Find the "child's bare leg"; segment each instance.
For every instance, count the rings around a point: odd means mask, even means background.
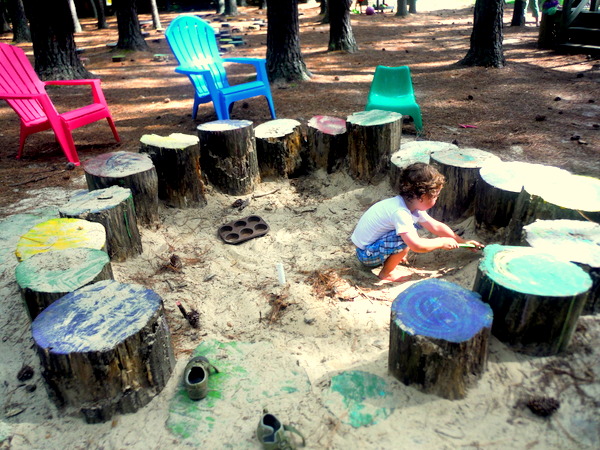
[[[400,252],[389,256],[384,263],[382,268],[378,275],[379,278],[383,280],[387,279],[391,273],[401,262],[405,262],[409,250],[408,246]]]

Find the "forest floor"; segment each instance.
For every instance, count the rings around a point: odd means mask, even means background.
[[[117,414],[110,422],[90,425],[57,409],[47,395],[26,312],[14,277],[16,241],[27,228],[56,212],[76,190],[86,188],[83,167],[67,170],[66,160],[50,131],[29,136],[22,160],[15,160],[20,122],[8,106],[0,105],[0,396],[0,449],[95,449],[258,448],[255,431],[263,406],[306,434],[308,448],[527,449],[600,448],[600,345],[600,315],[582,315],[567,351],[552,357],[533,357],[517,353],[492,336],[487,369],[463,400],[446,400],[398,382],[387,371],[391,303],[404,288],[421,279],[442,278],[471,290],[481,254],[463,249],[411,255],[407,283],[384,283],[357,263],[349,237],[360,216],[373,202],[393,194],[388,184],[368,185],[354,181],[344,170],[329,175],[322,170],[296,179],[263,179],[243,213],[231,205],[236,199],[208,186],[205,208],[178,209],[159,204],[160,225],[157,229],[141,228],[143,253],[122,263],[111,262],[116,281],[142,284],[162,297],[177,362],[167,386],[145,407],[132,414]],[[313,115],[348,116],[363,109],[376,65],[409,65],[423,114],[425,139],[487,150],[508,161],[526,161],[561,167],[578,174],[600,177],[600,61],[581,55],[560,55],[536,48],[538,30],[532,22],[521,28],[510,28],[511,7],[505,12],[504,48],[507,65],[500,70],[456,65],[467,54],[473,19],[472,1],[418,0],[419,14],[401,18],[390,15],[351,15],[358,53],[327,52],[329,26],[321,24],[316,3],[300,4],[301,47],[305,63],[314,77],[309,81],[271,87],[278,118],[296,119],[305,125]],[[191,117],[193,93],[188,79],[174,72],[176,64],[162,33],[149,29],[150,52],[130,54],[125,61],[113,63],[109,44],[118,41],[114,16],[108,30],[96,30],[93,20],[83,20],[84,32],[74,37],[89,70],[99,78],[123,142],[115,144],[105,121],[76,130],[74,136],[81,161],[116,150],[137,151],[143,134],[195,133],[197,125],[217,119],[211,104],[201,105],[195,122]],[[191,354],[207,354],[224,375],[210,378],[211,394],[200,403],[187,400],[181,384],[183,369]],[[267,235],[235,246],[219,241],[216,231],[221,224],[257,213],[271,226]],[[231,23],[241,28],[247,44],[229,52],[234,57],[265,57],[267,29],[247,30],[254,19],[265,18],[265,13],[249,6]],[[250,120],[256,125],[270,120],[266,100],[259,98],[236,103],[231,118]],[[50,90],[61,111],[81,105],[89,94],[80,89]],[[558,399],[561,407],[550,417],[535,416],[525,405],[538,397]],[[492,244],[494,236],[482,236],[470,219],[452,226],[468,237]],[[177,301],[200,313],[200,328],[192,329],[175,305]],[[179,272],[165,269],[173,253],[184,263]],[[242,81],[252,74],[242,67],[233,70],[232,82]],[[416,139],[413,123],[404,123],[402,140]],[[19,381],[18,374],[25,365],[33,368],[33,378]],[[275,264],[284,265],[287,284],[279,284]],[[177,14],[161,14],[164,28]],[[373,392],[356,391],[369,384]],[[31,57],[31,45],[21,45]],[[202,10],[203,17],[218,18]]]

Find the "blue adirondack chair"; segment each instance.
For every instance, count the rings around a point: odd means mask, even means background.
[[[172,21],[165,33],[169,45],[179,64],[175,71],[188,76],[195,90],[192,118],[196,118],[198,105],[212,101],[219,120],[228,119],[234,102],[240,100],[264,95],[267,99],[272,119],[276,118],[271,92],[266,70],[266,60],[258,58],[222,58],[219,53],[214,30],[208,23],[196,16],[180,15]],[[233,85],[229,84],[224,66],[224,62],[251,64],[256,68],[256,81]]]

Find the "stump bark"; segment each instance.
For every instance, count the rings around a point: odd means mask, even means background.
[[[559,255],[563,258],[577,264],[591,276],[592,286],[588,294],[588,298],[582,314],[595,314],[600,312],[600,224],[578,220],[563,220],[538,220],[531,224],[523,227],[526,242],[532,247],[554,255]]]
[[[489,340],[492,321],[492,312],[490,307],[481,301],[480,296],[453,283],[434,279],[429,279],[415,284],[401,293],[392,304],[388,369],[393,376],[407,385],[415,385],[425,392],[432,393],[448,399],[459,399],[465,397],[469,386],[480,378],[487,365]]]
[[[142,226],[156,226],[159,220],[158,211],[158,182],[157,173],[152,161],[148,155],[123,151],[103,154],[83,163],[88,189],[93,190],[105,188],[115,185],[122,187],[129,188],[132,192],[138,224]]]
[[[446,182],[435,205],[429,211],[430,215],[443,222],[462,219],[473,213],[475,194],[475,189],[479,176],[479,169],[485,165],[498,163],[500,159],[491,153],[472,148],[453,149],[434,152],[431,156],[431,163],[446,177]]]
[[[494,231],[507,226],[513,214],[516,202],[526,180],[533,177],[553,179],[568,172],[558,168],[536,164],[520,162],[499,162],[486,165],[479,170],[480,177],[476,183],[475,202],[475,217],[476,225]]]
[[[168,136],[150,135],[143,135],[140,140],[140,153],[145,153],[149,155],[156,169],[158,180],[158,198],[164,201],[169,206],[176,208],[192,208],[205,206],[207,202],[204,183],[202,179],[200,160],[200,151],[198,137],[179,133],[174,133]]]
[[[537,356],[547,356],[556,354],[566,349],[576,327],[577,321],[585,305],[592,282],[588,274],[576,265],[534,248],[505,246],[494,244],[484,248],[484,256],[479,264],[473,290],[479,293],[484,301],[490,305],[494,313],[492,334],[516,351]]]
[[[344,119],[330,116],[319,115],[311,118],[308,123],[307,134],[307,144],[311,168],[322,169],[326,169],[327,173],[333,173],[341,168],[348,153],[348,136],[346,122]]]
[[[538,179],[527,179],[516,201],[513,214],[506,229],[504,244],[510,245],[522,244],[524,240],[523,233],[523,226],[533,223],[537,219],[547,220],[558,219],[585,220],[600,222],[600,180],[594,178],[575,175],[567,173],[552,178]]]
[[[251,121],[241,120],[218,120],[199,125],[197,129],[200,143],[201,165],[209,181],[222,192],[232,195],[241,195],[253,192],[260,179],[255,139]]]
[[[35,319],[46,307],[67,294],[87,285],[99,281],[113,279],[112,267],[108,255],[104,251],[88,248],[72,248],[70,249],[52,251],[36,254],[20,263],[16,268],[15,273],[17,283],[23,300],[31,320]]]
[[[90,191],[83,191],[76,194],[63,206],[58,210],[61,217],[82,219],[102,224],[106,230],[107,246],[107,253],[113,261],[123,261],[130,257],[139,255],[143,252],[141,237],[138,229],[133,198],[130,189],[114,186],[107,188]]]
[[[261,176],[265,177],[274,176],[284,178],[293,178],[306,172],[308,162],[305,153],[305,145],[301,130],[301,123],[292,119],[277,119],[269,121],[257,126],[254,131],[255,133],[258,162]]]
[[[416,162],[430,163],[430,157],[432,152],[445,150],[458,149],[457,145],[436,141],[410,141],[401,145],[400,149],[391,154],[390,177],[390,183],[395,193],[398,192],[401,174],[404,168]]]
[[[391,154],[400,149],[402,129],[402,115],[394,112],[375,110],[356,112],[347,118],[348,138],[348,153],[350,174],[356,179],[362,181],[376,183],[389,174]]]
[[[36,254],[54,250],[62,250],[70,248],[90,248],[106,251],[106,231],[102,224],[80,219],[64,218],[57,218],[48,220],[37,225],[32,228],[19,239],[15,254],[20,262]]]
[[[34,343],[41,361],[43,375],[51,398],[57,406],[67,411],[82,413],[88,423],[104,422],[111,419],[115,413],[132,413],[145,405],[164,388],[174,368],[175,361],[170,334],[161,299],[156,293],[140,285],[122,284],[113,280],[97,282],[66,295],[49,306],[32,322],[32,330]]]

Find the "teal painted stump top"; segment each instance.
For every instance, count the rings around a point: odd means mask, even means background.
[[[93,281],[110,260],[106,252],[100,250],[87,248],[72,248],[35,254],[18,265],[15,270],[16,281],[22,289],[28,288],[36,292],[57,293],[71,292]]]
[[[86,213],[98,213],[112,208],[132,197],[131,189],[120,187],[115,185],[107,188],[90,191],[81,190],[77,192],[71,197],[67,203],[60,208],[60,213],[66,216],[80,216]]]
[[[402,115],[398,113],[394,112],[379,110],[371,110],[369,111],[362,111],[354,113],[347,118],[347,122],[361,126],[372,126],[383,125],[402,120]]]
[[[113,280],[105,280],[87,286],[66,295],[49,306],[36,317],[32,324],[32,332],[34,340],[39,347],[50,350],[56,354],[63,354],[108,351],[143,328],[161,306],[162,301],[159,295],[141,285],[120,283]]]
[[[391,306],[393,320],[400,329],[409,334],[445,340],[451,342],[459,343],[469,340],[484,328],[491,328],[493,313],[490,306],[482,301],[480,295],[453,283],[436,279],[428,279],[414,284],[399,294]]]
[[[98,177],[122,178],[144,172],[153,168],[154,166],[152,161],[148,155],[144,153],[136,153],[121,151],[102,154],[83,163],[85,172]]]
[[[554,297],[571,297],[587,291],[592,285],[592,280],[586,272],[575,264],[556,257],[541,250],[527,247],[507,246],[495,244],[485,247],[483,257],[479,265],[480,271],[496,283],[511,290],[525,294]]]
[[[562,175],[569,174],[565,170],[550,166],[520,162],[493,161],[481,167],[480,172],[482,179],[492,186],[506,191],[518,193],[522,190],[525,181],[531,179],[551,180]]]
[[[318,129],[325,134],[332,135],[337,135],[345,133],[347,130],[347,125],[345,120],[337,117],[322,115],[312,116],[307,125]]]
[[[473,148],[467,148],[463,149],[449,149],[438,151],[434,151],[431,156],[431,158],[443,164],[456,167],[465,168],[480,168],[488,164],[500,161],[500,158],[493,154],[485,151]]]

